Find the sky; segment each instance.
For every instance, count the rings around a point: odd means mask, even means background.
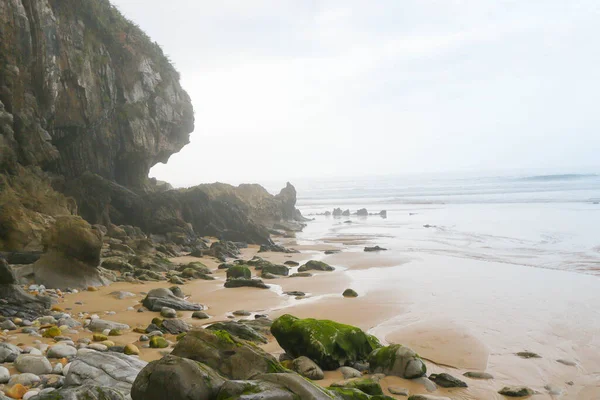
[[[196,122],[190,145],[150,171],[151,175],[179,186],[218,181],[231,183],[374,175],[517,170],[523,169],[600,172],[600,18],[600,3],[595,0],[383,0],[375,1],[353,0],[112,0],[116,6],[161,45],[182,75],[182,84],[192,98]]]

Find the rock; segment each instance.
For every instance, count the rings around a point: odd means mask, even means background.
[[[438,385],[445,388],[462,387],[467,387],[467,384],[463,381],[450,375],[446,373],[442,373],[438,374],[431,374],[428,378]]]
[[[33,400],[126,400],[125,393],[113,387],[105,387],[90,385],[87,384],[82,386],[68,387],[64,387],[58,390],[43,393],[43,391]]]
[[[302,356],[293,360],[292,365],[292,370],[296,371],[301,375],[309,379],[314,380],[320,380],[324,378],[324,374],[320,367],[315,363],[307,357]]]
[[[140,349],[139,351],[138,347],[133,344],[126,344],[124,348],[124,354],[129,355],[139,355],[140,353]]]
[[[118,271],[122,273],[129,272],[133,272],[135,267],[121,257],[108,257],[103,260],[100,267],[110,270],[114,271]]]
[[[50,338],[54,338],[59,336],[63,333],[62,332],[59,327],[55,326],[51,326],[53,327],[49,327],[43,334],[43,337]]]
[[[42,356],[25,354],[20,354],[14,362],[14,365],[17,370],[22,373],[31,373],[37,375],[48,374],[52,372],[52,367],[48,359]]]
[[[41,392],[37,390],[30,390],[23,396],[23,400],[28,400],[36,396]]]
[[[245,324],[235,321],[229,321],[227,322],[220,322],[210,325],[207,329],[214,331],[218,331],[220,330],[225,331],[239,338],[253,342],[266,344],[268,342],[266,338],[262,335],[250,327]]]
[[[65,377],[63,376],[56,375],[52,374],[47,374],[45,375],[40,375],[40,386],[43,387],[59,388],[63,386],[65,381]]]
[[[263,373],[280,372],[285,371],[275,358],[254,344],[235,337],[224,331],[213,331],[201,329],[188,332],[188,334],[176,344],[171,354],[175,356],[186,358],[203,363],[230,379],[251,379]]]
[[[92,335],[92,340],[96,342],[100,342],[108,340],[108,336],[103,334],[97,333]]]
[[[250,279],[251,277],[251,273],[250,269],[246,266],[241,265],[237,265],[227,269],[226,275],[227,279],[237,278]]]
[[[314,260],[311,260],[306,263],[300,267],[298,269],[299,272],[305,272],[310,270],[325,271],[333,271],[336,269],[335,268],[323,262]]]
[[[493,375],[490,374],[485,372],[475,371],[469,371],[462,374],[466,377],[468,377],[474,379],[480,379],[485,380],[494,379]]]
[[[187,311],[200,311],[203,309],[203,305],[188,302],[175,296],[171,290],[166,288],[158,288],[150,290],[142,304],[151,311],[159,311],[164,307],[168,307],[176,310]]]
[[[291,296],[299,297],[303,297],[307,294],[306,293],[299,291],[287,291],[289,292],[284,292],[284,294]]]
[[[240,400],[298,400],[299,397],[284,387],[280,385],[268,382],[253,380],[249,381],[233,380],[229,380],[224,383],[219,392],[217,399]]]
[[[362,208],[358,210],[357,209],[356,215],[359,216],[368,216],[369,214],[367,209],[366,208]]]
[[[515,354],[520,357],[525,359],[536,358],[540,358],[542,357],[537,354],[532,352],[526,351],[522,351],[524,352],[519,352]]]
[[[274,275],[287,276],[289,275],[289,268],[284,265],[269,265],[262,268],[262,274],[269,273]]]
[[[30,387],[38,385],[41,380],[38,376],[32,373],[24,373],[20,374],[12,375],[9,381],[7,386],[12,386],[18,384],[25,386]]]
[[[437,396],[421,394],[416,394],[418,395],[413,395],[408,398],[408,400],[451,400],[450,398],[446,397]]]
[[[145,367],[147,363],[137,358],[118,353],[108,352],[98,352],[85,349],[79,350],[77,358],[71,363],[66,376],[65,386],[74,386],[89,385],[106,387],[110,387],[123,393],[128,394],[135,379],[141,370]]]
[[[414,351],[409,348],[397,344],[375,349],[369,356],[369,363],[372,371],[377,373],[381,372],[387,375],[392,375],[407,379],[411,379],[421,377],[426,374],[426,367],[423,361]]]
[[[176,310],[173,309],[168,307],[162,307],[160,311],[161,316],[167,318],[175,318],[177,317],[177,313]]]
[[[28,389],[28,388],[20,384],[16,384],[6,389],[5,394],[9,397],[13,399],[22,399],[25,394],[27,393]]]
[[[237,278],[235,279],[229,279],[225,282],[224,287],[227,288],[250,287],[265,289],[269,289],[269,286],[265,284],[262,280],[258,279],[253,279]]]
[[[251,314],[251,313],[245,310],[237,310],[232,312],[232,314],[236,316],[250,316]]]
[[[564,359],[559,359],[555,361],[568,366],[575,366],[577,365],[575,361]]]
[[[100,253],[102,246],[102,234],[97,230],[92,228],[85,220],[78,216],[61,216],[56,218],[55,224],[47,230],[44,239],[45,246],[48,250],[34,265],[35,282],[49,288],[82,288],[90,286],[100,286],[108,283],[97,268],[100,263]]]
[[[196,311],[192,313],[192,318],[199,319],[207,319],[211,317],[206,313],[202,311]]]
[[[378,246],[369,247],[365,247],[364,250],[366,252],[370,252],[385,251],[388,249],[384,248],[383,248],[377,245]]]
[[[255,379],[259,381],[267,382],[279,385],[285,388],[296,395],[294,398],[318,400],[328,400],[332,398],[333,394],[295,373],[267,373],[269,374],[258,375]],[[273,400],[277,399],[277,397],[273,399]]]
[[[343,297],[358,297],[358,293],[352,289],[346,289],[343,293]]]
[[[185,296],[183,292],[180,287],[174,286],[170,288],[169,288],[173,294],[175,296],[181,299],[185,299]]]
[[[67,345],[59,344],[60,345],[55,345],[49,348],[47,354],[47,358],[70,358],[74,357],[77,353],[77,349],[71,346]]]
[[[0,330],[7,330],[11,331],[16,330],[18,329],[17,325],[16,325],[10,320],[6,320],[0,323]]]
[[[123,299],[134,297],[137,296],[133,293],[124,291],[115,291],[109,294],[113,296],[113,297],[120,300]]]
[[[505,387],[498,391],[499,394],[509,397],[524,397],[532,395],[536,393],[531,389],[530,388],[521,386],[522,387]]]
[[[340,368],[340,372],[341,372],[343,377],[345,380],[353,378],[358,378],[362,377],[362,373],[359,371],[351,367],[345,366]]]
[[[283,263],[288,266],[295,267],[301,265],[297,262],[292,260],[288,260]]]
[[[365,333],[359,328],[328,320],[302,319],[286,314],[275,320],[271,327],[271,332],[279,344],[286,352],[294,357],[306,356],[317,363],[320,367],[326,370],[334,370],[350,361],[358,361],[365,360],[373,350],[381,346],[376,338]]]
[[[104,352],[108,351],[108,346],[98,343],[95,343],[87,345],[86,349],[90,349],[95,351]]]
[[[159,336],[152,336],[150,339],[150,348],[167,348],[169,345],[167,341],[163,337]]]
[[[390,386],[389,388],[388,386],[388,391],[392,394],[403,396],[409,396],[409,389],[395,386]]]
[[[301,272],[299,273],[294,273],[290,275],[290,278],[299,277],[311,277],[312,275],[311,273],[307,272]]]
[[[331,385],[331,387],[358,389],[364,393],[375,396],[383,395],[383,391],[377,379],[366,377],[361,377],[347,380],[340,382],[336,382]]]
[[[184,283],[186,282],[179,277],[175,275],[174,275],[169,278],[169,282],[173,284],[180,285],[186,284]]]
[[[7,384],[10,378],[10,373],[8,369],[2,366],[0,366],[0,384]]]
[[[95,318],[97,319],[92,319],[90,323],[87,328],[94,332],[102,332],[105,330],[111,330],[116,329],[124,331],[125,330],[129,330],[130,328],[128,325],[116,322]]]
[[[161,330],[165,331],[171,334],[177,335],[178,334],[187,332],[190,330],[190,326],[185,322],[179,319],[170,319],[162,321]]]
[[[123,332],[121,330],[117,329],[111,329],[108,334],[108,336],[119,336],[123,335]]]
[[[195,362],[191,360],[170,355],[167,355],[161,359],[150,363],[140,372],[133,385],[131,395],[133,400],[155,400],[172,399],[176,400],[193,399],[216,399],[221,386],[225,383],[225,379],[209,367],[199,362]]]

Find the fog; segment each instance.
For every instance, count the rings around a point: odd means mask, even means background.
[[[489,1],[481,0],[297,1],[113,0],[120,10],[160,43],[182,75],[182,84],[191,96],[195,110],[196,126],[190,144],[164,164],[155,165],[150,174],[180,187],[217,180],[226,182],[290,180],[297,178],[430,173],[546,169],[565,171],[595,170],[600,164],[600,113],[596,110],[600,101],[600,8],[597,1]]]

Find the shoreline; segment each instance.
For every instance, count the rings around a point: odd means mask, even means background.
[[[171,260],[176,263],[201,262],[214,271],[215,281],[195,280],[180,286],[190,301],[203,304],[211,318],[204,320],[191,320],[191,312],[178,312],[178,317],[195,327],[202,327],[215,322],[230,320],[231,312],[244,309],[252,313],[266,313],[272,319],[287,313],[303,318],[329,319],[359,327],[374,334],[386,343],[400,343],[411,347],[426,359],[429,373],[447,372],[466,381],[470,387],[465,389],[439,389],[431,394],[463,399],[504,399],[496,392],[504,386],[526,385],[538,391],[537,399],[596,399],[600,391],[594,372],[600,370],[600,357],[592,355],[587,359],[582,356],[576,337],[571,337],[573,345],[560,351],[552,350],[557,341],[547,334],[518,336],[519,330],[528,327],[514,323],[503,332],[478,326],[476,319],[467,324],[469,310],[463,306],[463,315],[446,300],[448,295],[439,292],[458,290],[457,283],[448,277],[437,281],[431,273],[443,263],[456,260],[439,256],[394,256],[391,252],[364,253],[347,246],[340,253],[325,255],[323,250],[332,250],[330,245],[312,244],[299,253],[258,253],[260,257],[278,264],[291,259],[300,262],[310,259],[322,260],[336,267],[334,272],[318,272],[307,278],[279,278],[265,281],[272,289],[238,288],[224,289],[225,270],[217,270],[218,261],[209,257],[176,257]],[[95,291],[85,291],[67,295],[59,305],[74,315],[84,312],[117,322],[126,323],[132,328],[145,328],[157,312],[140,312],[126,308],[138,307],[146,292],[153,288],[174,286],[166,282],[152,282],[141,284],[118,282]],[[479,265],[463,265],[482,262],[461,260],[461,267],[453,266],[456,281],[464,278],[464,270],[481,272],[477,279],[508,273],[489,264],[484,269]],[[117,343],[133,343],[140,347],[142,360],[151,361],[162,357],[163,350],[142,348],[138,334],[130,332],[114,338]],[[394,377],[387,377],[380,382],[386,395],[388,386],[406,387],[413,394],[429,392],[421,384]],[[486,371],[494,374],[495,380],[483,381],[463,377],[462,373],[473,370]],[[524,360],[513,354],[523,350],[534,351],[543,357],[538,360]],[[338,371],[326,372],[325,380],[315,382],[324,386],[342,378]],[[263,349],[277,356],[283,351],[272,337]],[[118,301],[110,295],[116,291],[130,291],[136,296]],[[249,259],[257,254],[258,246],[242,250],[240,258]],[[522,274],[527,270],[532,277],[547,270],[513,266]],[[308,293],[306,298],[296,299],[281,292],[297,290]],[[360,295],[356,298],[345,298],[340,294],[347,288],[354,288]],[[17,342],[30,345],[35,338],[17,333]],[[561,388],[564,394],[560,396],[549,395],[545,385]],[[578,364],[574,367],[556,363],[557,358],[570,358]],[[482,297],[481,302],[490,304],[507,293],[498,293],[494,296]],[[452,315],[444,319],[439,316],[445,306]],[[592,331],[588,345],[596,346],[597,340]],[[509,342],[503,335],[507,332],[517,336]],[[81,332],[73,338],[92,337],[89,333]],[[284,245],[294,248],[293,241],[283,240]],[[426,298],[423,302],[415,301],[415,296]],[[559,276],[570,271],[553,271]],[[174,335],[165,335],[168,339],[175,341]],[[403,396],[390,395],[400,400]],[[572,387],[564,382],[573,381]]]

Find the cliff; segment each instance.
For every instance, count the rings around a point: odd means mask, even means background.
[[[205,186],[183,190],[167,190],[168,186],[148,179],[148,170],[158,162],[164,162],[188,143],[194,127],[194,115],[189,96],[179,84],[179,75],[159,46],[106,0],[3,0],[0,4],[0,250],[42,250],[43,234],[51,227],[58,216],[79,214],[92,224],[137,226],[147,233],[166,235],[174,232],[191,238],[206,234],[258,243],[269,242],[268,225],[294,214],[295,196],[271,196],[261,188],[258,202],[242,188],[237,193]]]

